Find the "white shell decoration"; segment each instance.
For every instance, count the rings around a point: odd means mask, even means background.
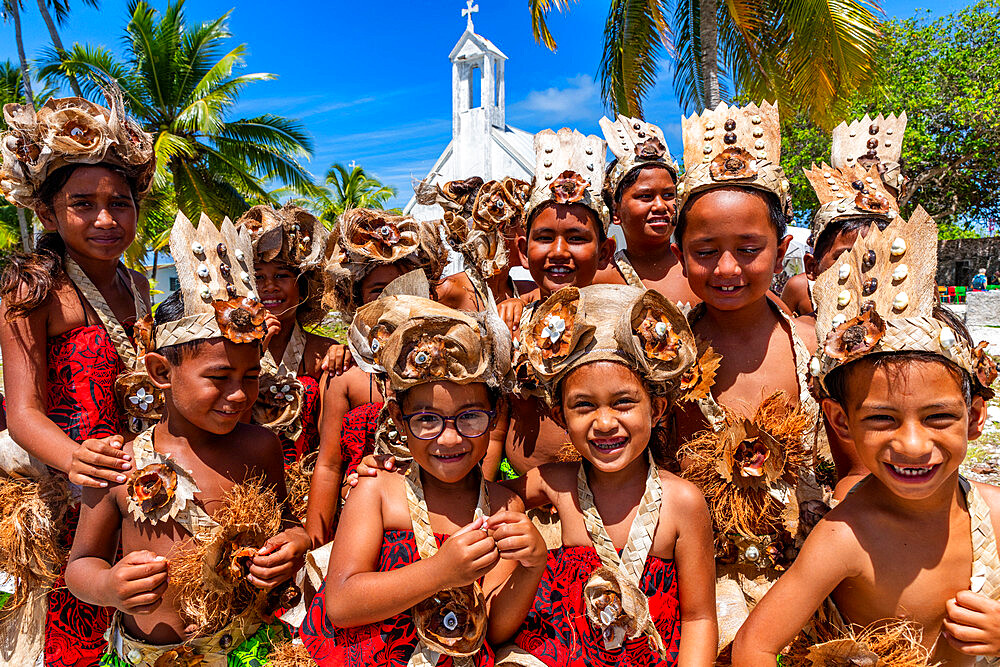
[[[203,286],[200,291],[200,295],[202,299],[207,301],[211,300],[212,296],[211,292],[207,286]]]
[[[901,263],[897,265],[893,271],[892,276],[893,280],[898,281],[904,280],[908,274],[908,267],[905,263]]]
[[[210,276],[209,268],[205,263],[200,263],[196,270],[197,274],[200,278],[204,280],[208,280]]]
[[[837,327],[846,322],[846,316],[843,314],[838,314],[832,318],[831,323],[832,327]]]
[[[204,247],[200,242],[194,241],[191,245],[191,251],[196,255],[203,255],[205,251]]]
[[[240,274],[240,276],[241,280],[249,285],[250,283],[250,276],[248,272],[244,271],[243,270]]]
[[[759,150],[765,148],[765,143],[762,139],[758,139],[755,143],[755,148]]]
[[[256,301],[257,297],[253,291],[249,291],[246,296],[246,298],[251,300],[252,301]]]
[[[903,255],[906,251],[907,248],[905,240],[901,237],[897,237],[892,243],[890,250],[892,256],[894,257]]]
[[[812,357],[809,364],[809,368],[810,374],[814,377],[818,377],[821,371],[821,365],[820,360],[816,357]]]
[[[852,268],[850,264],[845,263],[841,264],[838,270],[838,276],[840,280],[845,280],[849,278],[851,273]]]
[[[852,299],[852,295],[850,291],[846,290],[842,290],[838,296],[837,300],[838,302],[838,306],[842,307],[846,306],[850,303]]]
[[[908,296],[905,291],[898,293],[893,300],[893,308],[897,310],[904,310],[908,305]]]
[[[956,341],[956,336],[954,331],[949,326],[943,326],[939,334],[939,342],[943,348],[948,349],[955,345]]]
[[[239,249],[235,249],[235,256],[238,261],[243,262],[245,258],[245,255],[243,251]]]

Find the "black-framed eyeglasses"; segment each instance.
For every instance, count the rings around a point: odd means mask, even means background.
[[[458,433],[464,437],[473,438],[481,436],[488,431],[496,412],[479,409],[469,409],[452,416],[446,416],[430,411],[422,411],[402,415],[414,437],[423,440],[430,440],[436,438],[442,433],[447,422],[451,422]]]

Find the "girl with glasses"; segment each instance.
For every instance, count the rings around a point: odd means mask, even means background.
[[[319,665],[473,665],[483,667],[495,663],[490,643],[510,637],[528,610],[546,564],[546,549],[540,535],[523,513],[523,504],[513,492],[486,480],[480,467],[495,423],[498,398],[510,374],[510,338],[496,314],[478,319],[424,298],[409,296],[385,296],[358,310],[349,335],[353,341],[363,340],[371,354],[363,361],[384,373],[393,396],[388,403],[389,414],[404,433],[413,460],[405,474],[362,478],[345,503],[330,556],[325,583],[315,597],[300,632],[307,649]]]

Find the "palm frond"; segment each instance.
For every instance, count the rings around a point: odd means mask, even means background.
[[[569,0],[529,0],[529,9],[531,17],[533,35],[536,43],[541,43],[551,51],[556,51],[557,45],[547,25],[547,16],[554,7],[558,12],[569,11]]]
[[[643,117],[642,102],[655,84],[658,71],[658,61],[664,50],[671,50],[670,29],[665,19],[663,0],[612,0],[605,28],[603,53],[599,68],[603,100],[613,111],[631,116]]]

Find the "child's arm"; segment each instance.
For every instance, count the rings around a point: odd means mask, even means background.
[[[822,604],[824,600],[842,581],[858,574],[850,563],[850,544],[854,539],[850,528],[843,522],[833,522],[827,518],[820,521],[810,534],[792,565],[780,578],[757,605],[741,628],[733,644],[733,664],[742,667],[768,666],[774,667],[777,655],[808,622],[811,616]]]
[[[343,419],[351,407],[347,393],[349,380],[343,376],[329,379],[321,385],[321,417],[319,425],[320,440],[318,454],[310,486],[306,521],[305,526],[314,548],[321,546],[333,538],[332,529],[339,503],[342,472],[341,432]]]
[[[678,659],[679,667],[713,665],[717,654],[718,635],[715,600],[716,579],[712,522],[704,497],[694,485],[685,482],[671,485],[668,497],[673,501],[670,512],[681,519],[677,521],[678,536],[674,548],[674,558],[677,572],[681,625],[681,638]]]
[[[84,488],[79,523],[74,539],[65,575],[67,586],[74,595],[87,603],[115,608],[131,615],[150,613],[156,610],[168,585],[167,560],[147,550],[128,553],[114,565],[110,565],[117,553],[122,516],[115,501],[113,491]]]
[[[304,565],[304,555],[311,544],[305,530],[291,513],[287,503],[287,492],[284,481],[284,470],[281,443],[273,433],[259,426],[242,426],[254,434],[247,437],[258,437],[261,456],[253,470],[263,471],[265,483],[273,488],[283,509],[283,524],[289,527],[266,541],[254,556],[249,567],[248,580],[258,588],[269,590],[290,579]]]
[[[521,498],[526,509],[533,509],[554,502],[554,494],[542,471],[551,470],[555,467],[566,464],[545,464],[531,469],[524,474],[512,480],[504,480],[501,484],[514,492]]]
[[[545,571],[547,555],[546,545],[540,534],[523,512],[523,505],[517,496],[508,491],[510,495],[505,508],[487,518],[487,529],[491,530],[502,560],[486,576],[484,580],[489,618],[487,641],[494,645],[508,640],[519,628],[531,607],[540,581]]]
[[[506,441],[510,422],[510,407],[508,401],[502,398],[496,404],[497,415],[496,423],[491,430],[488,448],[482,463],[483,473],[487,480],[492,481],[496,480],[500,465],[505,452]]]
[[[123,483],[131,464],[122,450],[122,441],[120,437],[86,441],[82,444],[73,441],[46,415],[47,395],[47,349],[48,305],[43,306],[23,317],[6,322],[6,308],[0,305],[0,344],[3,354],[3,372],[6,379],[6,410],[10,435],[23,449],[46,465],[68,473],[69,480],[78,485],[94,487],[107,487],[109,483]]]
[[[401,485],[403,481],[393,476],[362,478],[346,502],[331,553],[326,583],[326,611],[328,619],[337,627],[354,627],[383,621],[405,611],[418,603],[443,589],[468,585],[480,578],[496,564],[498,556],[494,542],[482,529],[483,519],[478,520],[458,531],[445,542],[433,557],[385,572],[378,571],[378,559],[384,536],[383,507],[383,489],[389,490],[392,484]]]

